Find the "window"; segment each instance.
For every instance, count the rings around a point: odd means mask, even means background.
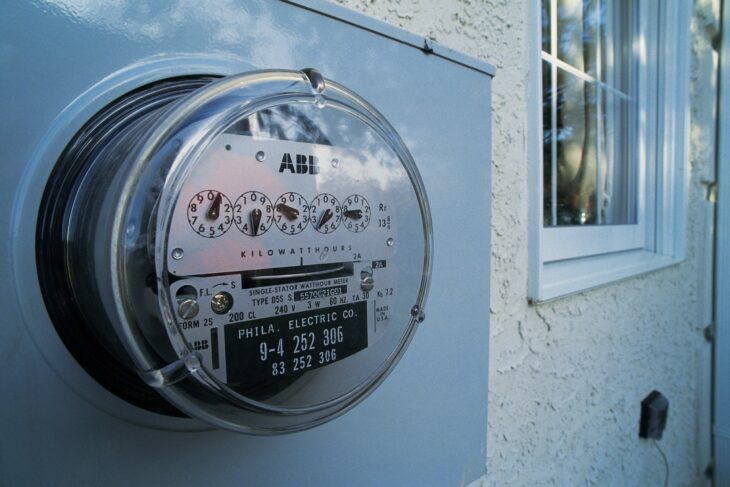
[[[542,106],[542,114],[532,117],[536,143],[531,183],[539,196],[531,202],[531,263],[530,298],[536,301],[547,300],[678,262],[683,252],[687,136],[689,28],[691,2],[680,0],[543,0],[533,20],[537,26],[535,44],[535,64],[540,76],[533,78],[534,107]]]

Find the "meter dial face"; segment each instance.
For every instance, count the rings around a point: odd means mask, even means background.
[[[234,220],[239,230],[249,236],[256,237],[262,235],[268,231],[274,219],[274,213],[273,206],[267,196],[261,192],[253,191],[248,191],[240,196],[236,201],[233,208],[234,212]]]
[[[190,238],[178,230],[179,209],[173,214],[168,247],[168,267],[176,278],[170,289],[174,311],[183,335],[218,379],[243,396],[266,403],[311,406],[346,392],[372,375],[372,366],[358,365],[359,360],[379,364],[392,354],[412,316],[411,310],[417,299],[423,263],[423,228],[417,199],[409,195],[410,179],[396,157],[383,161],[382,150],[354,153],[348,148],[224,134],[208,150],[181,188],[181,199],[202,185],[217,185],[228,194],[240,194],[233,206],[234,222],[241,232],[233,231],[217,239]],[[285,393],[293,384],[318,379],[320,386],[309,385],[292,397]],[[368,224],[374,218],[384,224]],[[416,236],[412,245],[407,239]]]
[[[342,214],[344,221],[344,226],[349,230],[356,233],[360,232],[366,229],[370,221],[371,215],[371,210],[368,201],[362,195],[354,194],[345,199],[342,206]]]
[[[287,192],[278,197],[274,206],[274,220],[276,225],[283,233],[291,235],[299,234],[306,228],[309,222],[309,205],[306,199],[296,192]]]
[[[214,238],[225,234],[230,227],[233,221],[233,215],[232,206],[229,199],[221,192],[214,190],[205,190],[197,193],[190,200],[187,207],[187,219],[191,227],[198,235],[209,238]]]
[[[334,232],[339,226],[342,219],[341,208],[339,202],[336,197],[330,194],[325,193],[316,196],[310,206],[310,220],[314,228],[320,233],[327,234]]]

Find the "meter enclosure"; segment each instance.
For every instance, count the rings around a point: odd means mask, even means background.
[[[404,352],[423,313],[430,268],[431,231],[428,204],[414,161],[393,127],[365,100],[314,70],[295,71],[259,71],[221,78],[203,77],[164,80],[142,88],[114,102],[82,129],[63,154],[46,190],[40,225],[39,266],[44,295],[59,333],[67,344],[80,339],[92,348],[71,351],[88,372],[122,398],[154,412],[195,417],[217,427],[256,434],[289,432],[309,428],[339,415],[366,397],[386,376]]]

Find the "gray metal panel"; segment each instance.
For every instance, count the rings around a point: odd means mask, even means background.
[[[399,28],[381,22],[358,12],[350,10],[323,0],[281,0],[287,3],[300,6],[345,22],[410,46],[427,51],[431,54],[435,55],[489,75],[494,76],[496,72],[495,67],[488,63],[440,45],[429,38],[423,38]]]
[[[222,485],[452,485],[472,480],[485,472],[486,454],[490,246],[490,86],[489,69],[473,69],[393,40],[392,29],[370,20],[366,30],[334,18],[345,10],[327,10],[327,15],[281,3],[250,1],[202,8],[183,2],[170,6],[126,4],[76,7],[77,2],[2,2],[0,15],[0,104],[5,116],[0,119],[0,195],[0,292],[6,301],[0,319],[0,352],[7,362],[0,375],[4,398],[0,411],[0,484],[147,485],[213,484]],[[426,320],[394,373],[364,403],[339,419],[311,431],[275,438],[248,437],[219,431],[174,433],[131,424],[93,406],[63,382],[82,376],[73,386],[81,395],[95,394],[102,405],[115,403],[74,365],[53,335],[38,292],[33,261],[34,212],[54,158],[84,118],[130,86],[150,78],[204,71],[224,73],[251,68],[316,68],[354,90],[380,109],[402,135],[418,164],[429,196],[434,220],[434,268]],[[41,358],[40,347],[49,358],[57,373]],[[392,33],[386,36],[373,33],[376,29]],[[111,91],[93,88],[99,82]]]
[[[717,325],[714,367],[715,371],[714,384],[715,391],[714,420],[715,486],[730,485],[730,298],[730,232],[730,4],[726,0],[723,4],[723,16],[720,79],[720,90],[718,166],[717,170],[718,192],[716,230],[715,316]]]
[[[717,487],[727,486],[730,481],[730,436],[729,432],[715,429],[714,447],[715,461],[713,484]]]

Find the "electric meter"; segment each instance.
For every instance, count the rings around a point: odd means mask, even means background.
[[[38,262],[42,291],[55,326],[70,352],[94,378],[120,397],[152,412],[195,417],[217,427],[252,433],[279,433],[305,429],[334,418],[366,397],[397,364],[423,315],[430,273],[431,227],[427,199],[414,161],[393,127],[364,99],[313,70],[253,72],[219,79],[205,76],[162,80],[122,97],[93,118],[67,146],[46,188],[38,228]]]

